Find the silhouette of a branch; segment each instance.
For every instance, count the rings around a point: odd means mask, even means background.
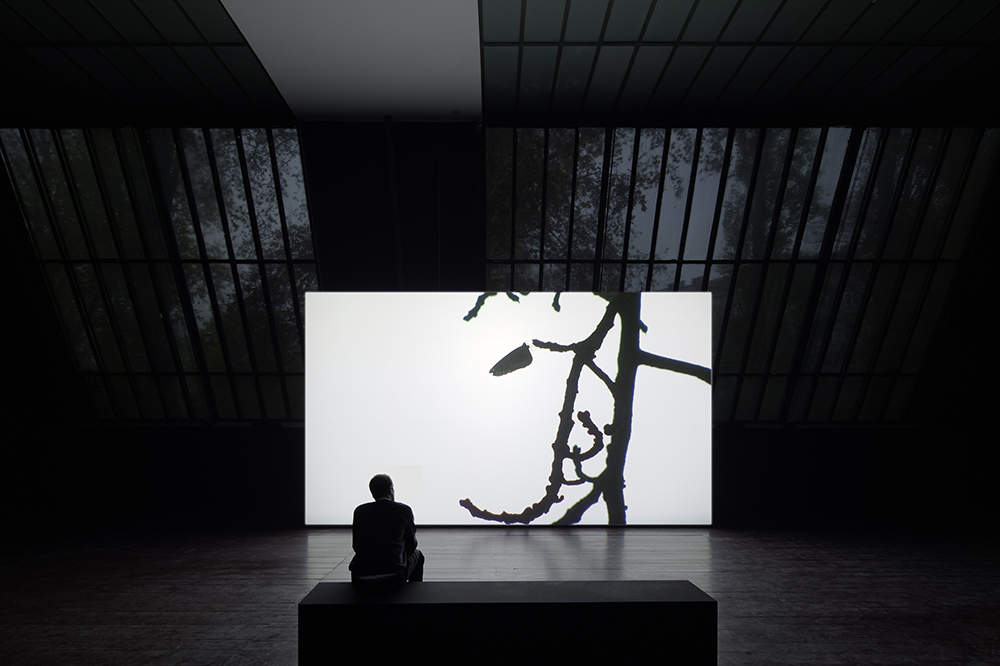
[[[480,310],[485,303],[486,299],[491,297],[497,295],[497,292],[486,292],[479,296],[474,306],[463,319],[465,321],[469,321],[477,316]]]
[[[579,447],[573,446],[573,459],[576,461],[583,461],[594,457],[604,448],[603,439],[603,434],[592,420],[588,411],[582,411],[577,414],[577,417],[594,439],[594,444],[587,452],[581,453]]]
[[[553,505],[565,499],[560,493],[561,487],[592,483],[592,489],[553,524],[559,525],[577,523],[586,511],[603,496],[608,508],[609,524],[625,524],[626,507],[623,494],[625,458],[631,433],[632,407],[637,366],[644,365],[691,376],[711,384],[712,377],[710,368],[645,352],[639,346],[639,332],[648,330],[640,318],[639,294],[595,294],[608,302],[602,319],[586,339],[570,344],[532,340],[536,348],[557,352],[572,352],[572,362],[568,376],[556,437],[552,444],[553,456],[549,479],[542,498],[519,513],[496,513],[477,507],[468,497],[458,503],[477,518],[507,523],[529,523],[550,510]],[[593,439],[594,445],[583,453],[577,445],[569,447],[569,438],[574,424],[574,406],[579,390],[579,382],[584,367],[588,368],[605,384],[614,399],[614,419],[601,431],[593,421],[588,411],[579,411],[576,416]],[[595,363],[595,356],[619,315],[622,323],[621,340],[619,344],[617,376],[614,380]],[[582,463],[603,452],[607,451],[607,460],[604,470],[596,477],[585,475]],[[487,293],[480,296],[475,306],[464,319],[468,321],[476,316],[487,298],[497,294]],[[577,479],[566,479],[562,469],[567,458],[572,462]],[[552,304],[553,310],[560,311],[559,298],[557,293]],[[515,294],[507,292],[508,297],[515,301],[519,300]],[[605,435],[611,438],[606,446],[604,442]]]
[[[556,525],[570,525],[578,523],[584,514],[600,497],[602,493],[602,489],[598,483],[595,483],[593,489],[583,498],[567,510],[567,512],[559,519],[552,524]]]
[[[639,364],[654,367],[679,373],[695,377],[709,384],[712,384],[712,372],[710,368],[694,364],[660,356],[639,350]]]
[[[586,363],[587,367],[593,371],[606,385],[613,396],[617,394],[616,393],[613,380],[595,364],[593,360],[591,360]]]
[[[560,488],[567,483],[562,470],[563,461],[571,456],[569,437],[574,424],[573,417],[575,401],[579,390],[579,381],[584,365],[592,360],[612,327],[617,313],[616,301],[611,299],[602,318],[594,330],[586,339],[571,345],[562,345],[534,340],[533,344],[537,347],[554,351],[573,351],[573,359],[567,380],[562,409],[559,414],[559,424],[555,440],[552,444],[553,461],[545,496],[516,515],[508,512],[496,513],[479,508],[468,498],[460,500],[459,504],[470,512],[474,517],[506,523],[528,523],[548,512],[552,505],[564,499],[559,493]]]

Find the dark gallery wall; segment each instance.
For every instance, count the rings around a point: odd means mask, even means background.
[[[25,530],[82,529],[119,525],[203,524],[214,525],[301,525],[304,507],[304,429],[301,424],[169,425],[88,424],[77,402],[80,388],[8,180],[0,178],[0,205],[7,256],[3,269],[10,296],[5,312],[9,414],[3,470],[3,519],[8,528]],[[991,415],[996,391],[988,375],[993,343],[993,277],[989,272],[999,201],[994,191],[973,256],[968,261],[928,376],[917,392],[913,423],[904,427],[759,427],[717,424],[714,430],[714,492],[716,526],[816,525],[992,527]],[[483,285],[480,160],[478,128],[466,125],[372,123],[364,125],[305,124],[300,131],[322,285],[334,290],[477,290]]]

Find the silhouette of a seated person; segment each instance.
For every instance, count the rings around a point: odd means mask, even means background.
[[[382,593],[395,591],[408,581],[413,582],[422,581],[424,556],[417,548],[413,513],[409,506],[394,501],[394,490],[391,478],[384,474],[379,474],[370,479],[369,488],[375,501],[358,506],[354,511],[353,522],[353,548],[356,553],[349,566],[355,588],[364,593]]]

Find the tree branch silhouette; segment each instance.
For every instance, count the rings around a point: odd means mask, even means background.
[[[631,434],[636,372],[640,364],[691,376],[711,384],[711,369],[698,365],[645,352],[639,348],[639,332],[647,330],[640,318],[640,293],[606,293],[597,295],[608,302],[602,317],[588,337],[571,345],[533,340],[534,347],[560,353],[570,352],[573,356],[567,380],[556,436],[552,444],[553,458],[547,487],[541,499],[518,513],[496,513],[477,507],[468,497],[458,503],[477,518],[506,523],[530,523],[565,499],[560,493],[561,487],[592,483],[591,491],[571,507],[554,524],[572,524],[578,522],[586,511],[603,496],[607,507],[609,524],[625,524],[627,507],[624,501],[624,465]],[[574,423],[574,413],[580,378],[584,367],[588,368],[605,384],[612,396],[614,404],[612,423],[605,426],[602,432],[593,421],[588,410],[575,414],[595,443],[585,453],[577,446],[569,447],[569,439]],[[614,324],[616,317],[621,323],[617,376],[613,381],[593,360]],[[602,452],[606,452],[605,468],[598,476],[589,476],[584,472],[581,464]],[[483,294],[466,317],[466,322],[477,315],[488,297],[496,294]],[[566,479],[563,470],[566,459],[572,462],[577,479]],[[559,311],[558,294],[552,308]],[[604,435],[611,437],[605,446]]]

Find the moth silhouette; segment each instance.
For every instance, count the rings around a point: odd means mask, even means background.
[[[491,368],[490,373],[495,376],[501,376],[526,367],[531,364],[533,359],[528,346],[525,342],[524,344],[509,353],[505,356]]]

